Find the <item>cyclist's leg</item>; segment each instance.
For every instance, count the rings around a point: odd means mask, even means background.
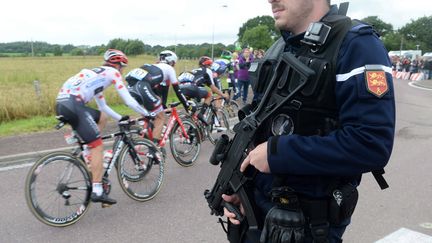
[[[103,163],[103,143],[100,134],[99,128],[103,128],[106,123],[106,115],[97,110],[87,107],[83,107],[82,110],[83,112],[79,114],[80,118],[80,124],[76,128],[77,133],[79,134],[90,150],[91,156],[90,166],[92,174],[92,193],[91,198],[93,202],[100,202],[106,204],[115,204],[116,200],[109,198],[107,194],[103,190],[102,184],[102,180],[104,172]]]
[[[198,95],[200,98],[204,98],[204,103],[202,107],[198,116],[202,118],[206,112],[209,107],[210,104],[212,99],[212,95],[210,91],[209,91],[203,87],[197,87],[198,91]]]
[[[161,111],[158,111],[154,121],[153,135],[154,141],[157,145],[162,137],[163,124],[164,125],[166,121],[166,117],[163,111],[163,107],[161,105]]]
[[[161,97],[163,108],[165,109],[168,107],[166,106],[168,94],[169,88],[169,86],[160,84],[154,91],[157,96]]]
[[[110,198],[103,192],[102,188],[103,166],[102,158],[103,156],[103,145],[100,137],[99,122],[100,122],[102,128],[107,121],[101,121],[105,116],[101,115],[100,111],[85,106],[84,102],[77,97],[71,96],[67,102],[63,103],[58,112],[65,116],[68,120],[71,126],[88,146],[90,149],[91,157],[90,166],[92,173],[92,190],[93,192],[91,197],[93,202],[102,202],[108,204],[114,204],[117,202]]]
[[[169,86],[167,85],[165,86],[161,86],[161,91],[162,103],[165,110],[167,108],[166,104],[167,106],[167,101],[169,90]]]
[[[129,89],[129,90],[133,97],[149,111],[152,113],[157,114],[154,121],[153,136],[154,140],[159,141],[161,137],[161,133],[165,122],[165,115],[162,111],[164,110],[161,98],[157,96],[155,92],[149,83],[144,81],[140,81],[133,87]]]
[[[218,77],[214,79],[214,81],[216,88],[222,91],[222,83],[220,78]],[[219,108],[223,105],[220,104],[222,104],[222,100],[219,98],[223,98],[219,95],[216,96],[217,100],[214,103],[215,107]]]

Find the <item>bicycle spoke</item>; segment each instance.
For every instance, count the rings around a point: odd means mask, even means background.
[[[223,134],[228,134],[226,133],[230,132],[230,128],[229,121],[226,114],[225,114],[224,110],[221,109],[217,110],[213,110],[213,107],[212,109],[209,118],[211,122],[209,126],[207,128],[207,135],[211,143],[215,144],[217,139]]]
[[[40,159],[35,164],[29,172],[26,181],[26,201],[32,212],[39,220],[46,224],[53,226],[66,226],[75,223],[84,214],[88,207],[91,185],[90,178],[85,165],[70,154],[61,152],[55,152]]]
[[[178,124],[177,123],[171,132],[170,137],[170,146],[172,154],[177,163],[183,166],[191,166],[196,160],[199,154],[200,150],[200,141],[198,131],[198,129],[193,121],[189,119],[184,119],[182,123],[183,123],[183,127]]]
[[[137,154],[140,160],[145,163],[146,167],[144,168],[138,167],[138,170],[136,166],[138,162],[134,160],[130,153],[129,148],[125,147],[120,153],[118,164],[119,167],[117,171],[118,179],[123,190],[128,196],[135,200],[144,201],[152,199],[159,191],[163,182],[164,172],[164,160],[162,155],[161,157],[162,161],[157,161],[153,158],[148,157],[147,155],[155,156],[152,151],[157,151],[153,144],[147,139],[133,141],[135,145],[133,149],[138,150]]]

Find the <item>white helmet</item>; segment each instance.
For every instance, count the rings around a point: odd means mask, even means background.
[[[177,62],[178,58],[176,54],[173,52],[169,50],[165,50],[160,53],[159,58],[160,62],[164,62],[168,64],[173,65]]]

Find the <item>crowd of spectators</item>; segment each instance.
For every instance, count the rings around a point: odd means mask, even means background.
[[[248,95],[250,87],[250,80],[248,70],[252,62],[253,62],[264,57],[265,51],[261,49],[257,49],[253,50],[252,48],[246,47],[239,51],[235,51],[232,56],[231,64],[234,68],[234,85],[236,85],[236,90],[235,88],[236,93],[233,98],[235,100],[241,99],[244,105],[247,101]],[[254,99],[257,98],[255,93],[254,95]]]
[[[409,56],[401,56],[403,57],[396,56],[392,56],[391,58],[392,62],[392,66],[394,71],[411,73],[410,74],[410,75],[418,73],[423,73],[423,79],[432,79],[432,57],[421,56],[417,56],[411,59]]]

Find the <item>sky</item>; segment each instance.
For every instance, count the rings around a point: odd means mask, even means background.
[[[165,1],[137,0],[75,0],[71,1],[47,0],[6,0],[1,3],[2,12],[0,16],[0,43],[19,41],[40,41],[61,45],[72,44],[76,46],[81,45],[99,45],[106,44],[113,38],[132,39],[138,39],[149,45],[161,45],[215,43],[231,44],[236,41],[239,28],[248,20],[257,16],[267,15],[272,16],[270,5],[267,0],[163,0]],[[398,29],[408,23],[421,17],[432,15],[432,0],[395,0],[391,1],[379,0],[351,0],[348,12],[349,17],[360,19],[369,16],[377,16],[385,22],[393,25],[394,29]],[[339,3],[345,0],[332,0],[332,3]]]

